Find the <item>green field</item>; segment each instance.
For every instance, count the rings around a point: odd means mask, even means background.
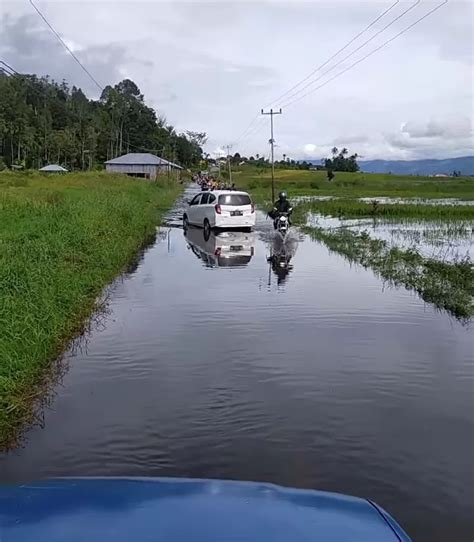
[[[286,190],[290,197],[306,195],[311,196],[336,196],[349,198],[390,196],[397,197],[474,199],[474,178],[440,178],[378,174],[336,172],[333,181],[329,182],[324,171],[290,170],[275,169],[276,193],[280,190]],[[269,168],[257,168],[253,166],[242,166],[233,172],[233,179],[239,189],[250,191],[258,202],[262,203],[271,201],[271,172]]]
[[[37,396],[41,394],[40,385],[49,363],[60,355],[73,337],[82,332],[97,305],[102,289],[131,264],[141,248],[153,239],[164,212],[170,207],[182,188],[179,184],[155,183],[106,174],[72,174],[46,177],[35,174],[0,173],[0,184],[0,449],[12,442],[20,425],[31,420],[34,414],[32,408]]]

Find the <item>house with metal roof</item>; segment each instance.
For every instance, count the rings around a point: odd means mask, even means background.
[[[50,164],[52,165],[47,165],[39,169],[40,172],[53,173],[64,173],[69,171],[65,168],[59,165],[55,164]]]
[[[125,174],[130,176],[144,178],[152,180],[156,180],[157,176],[161,174],[169,174],[173,171],[178,172],[184,168],[180,166],[150,153],[129,153],[105,162],[106,171]]]

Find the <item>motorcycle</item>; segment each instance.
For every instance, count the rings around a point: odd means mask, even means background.
[[[276,229],[282,236],[282,237],[286,236],[290,226],[289,217],[292,209],[290,209],[289,212],[284,213],[280,213],[276,219]]]

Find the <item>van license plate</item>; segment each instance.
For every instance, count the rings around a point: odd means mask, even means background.
[[[242,216],[242,211],[231,211],[231,216]]]

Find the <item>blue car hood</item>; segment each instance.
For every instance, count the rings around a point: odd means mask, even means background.
[[[409,538],[392,518],[378,506],[367,500],[319,491],[291,489],[263,483],[165,478],[79,478],[75,479],[57,479],[16,486],[0,486],[0,541],[5,542],[104,542],[108,541],[121,542],[337,542],[410,542]]]

